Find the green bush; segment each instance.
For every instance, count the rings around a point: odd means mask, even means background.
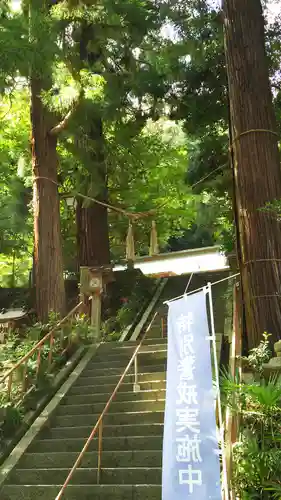
[[[247,360],[249,365],[256,375],[255,380],[252,384],[246,384],[236,379],[231,379],[230,375],[224,374],[221,382],[223,403],[232,409],[233,414],[240,419],[240,435],[239,440],[234,447],[232,486],[236,495],[243,500],[258,500],[280,499],[281,457],[281,385],[277,376],[266,379],[263,373],[263,364],[269,360],[270,355],[268,335],[264,333],[264,339],[258,347],[252,350]]]
[[[102,331],[105,338],[112,340],[117,340],[120,336],[122,331],[134,322],[139,313],[147,302],[152,298],[155,287],[155,280],[146,277],[142,275],[136,277],[134,284],[128,296],[122,297],[118,308],[115,317],[111,317],[104,321],[102,325]]]
[[[7,387],[2,387],[0,394],[0,426],[4,436],[11,435],[22,422],[22,418],[25,412],[36,407],[36,397],[41,396],[48,393],[55,375],[68,359],[68,352],[65,347],[70,346],[70,355],[80,343],[87,343],[91,340],[93,333],[89,320],[84,315],[77,315],[70,323],[65,325],[54,334],[54,339],[52,347],[52,362],[51,371],[49,364],[50,343],[48,341],[41,347],[40,362],[40,367],[38,371],[38,350],[28,359],[26,367],[22,365],[14,372],[11,398],[8,402],[7,393]],[[0,351],[0,366],[3,373],[25,356],[38,342],[42,338],[57,324],[57,316],[51,315],[47,325],[42,325],[38,323],[27,329],[25,338],[19,337],[15,332],[10,334],[6,343]],[[23,379],[25,373],[25,391],[33,387],[32,394],[21,402]]]
[[[0,424],[1,434],[2,438],[9,437],[16,431],[21,424],[23,419],[24,414],[22,405],[16,406],[11,402],[7,398],[7,394],[0,394]]]

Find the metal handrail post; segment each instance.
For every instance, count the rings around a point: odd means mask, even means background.
[[[14,380],[13,374],[19,369],[19,367],[23,366],[23,376],[22,383],[21,398],[23,398],[25,394],[27,370],[27,366],[28,362],[37,351],[37,361],[36,376],[38,376],[41,363],[41,359],[42,349],[49,339],[50,343],[50,349],[48,357],[48,369],[50,369],[53,353],[53,345],[55,333],[73,314],[77,312],[83,303],[81,302],[73,308],[68,314],[53,327],[51,331],[44,336],[36,345],[2,376],[0,380],[0,385],[7,384],[7,397],[9,402],[11,400],[12,392],[12,387]]]
[[[138,383],[138,355],[136,355],[134,361],[134,381],[133,390],[135,393],[140,391],[140,385]]]
[[[102,434],[99,428],[114,398],[125,378],[136,357],[142,346],[147,334],[150,330],[153,323],[158,313],[157,311],[153,317],[142,338],[142,339],[136,349],[119,380],[115,388],[107,402],[102,412],[89,436],[84,446],[74,464],[68,475],[55,500],[61,500],[69,483],[71,480],[75,472],[80,465],[83,458],[88,449],[91,442],[96,435],[99,430],[99,449],[98,470],[98,474],[97,479],[100,480],[101,459],[102,447]]]
[[[102,457],[102,447],[103,429],[103,418],[100,422],[98,430],[98,460],[97,479],[97,484],[100,484],[101,467]]]

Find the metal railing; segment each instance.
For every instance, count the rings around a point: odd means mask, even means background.
[[[152,313],[167,282],[167,279],[160,278],[156,280],[156,284],[152,295],[144,304],[140,309],[136,316],[136,317],[129,330],[127,331],[126,336],[121,336],[119,341],[130,340],[134,337],[135,333],[142,330],[148,319]]]
[[[166,336],[167,338],[167,330],[168,326],[167,321],[167,316],[162,316],[161,319],[161,336],[163,340]]]
[[[137,357],[145,339],[159,311],[156,311],[143,336],[139,344],[135,350],[131,358],[119,380],[115,388],[107,402],[91,433],[67,477],[62,487],[55,500],[60,500],[62,497],[74,474],[81,462],[91,442],[98,432],[98,454],[97,477],[97,484],[100,484],[100,480],[102,459],[102,452],[103,448],[102,444],[103,434],[103,422],[104,418],[107,413],[112,402],[132,364],[135,363],[134,368],[135,369],[134,386],[135,391],[139,390],[138,381],[138,368]]]
[[[56,324],[54,328],[48,333],[24,356],[10,369],[8,370],[0,380],[0,387],[6,389],[8,402],[11,400],[13,384],[16,383],[18,391],[15,398],[16,402],[19,402],[35,388],[42,360],[42,352],[45,347],[48,346],[47,360],[47,372],[50,372],[53,364],[54,345],[56,340],[56,333],[74,314],[78,312],[84,302],[81,301],[61,320]],[[35,382],[29,386],[28,381],[28,375],[29,363],[33,361],[36,357],[35,364],[36,362],[35,371]],[[71,344],[70,336],[69,336],[66,348],[61,341],[61,355],[65,354],[68,350]],[[15,380],[16,373],[20,373],[20,379]]]

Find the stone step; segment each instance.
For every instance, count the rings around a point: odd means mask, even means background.
[[[111,356],[102,356],[100,359],[94,358],[88,365],[83,373],[87,373],[94,370],[103,368],[107,369],[108,367],[113,368],[126,367],[130,360],[132,356],[122,356],[122,358],[117,356],[116,358]],[[159,349],[158,351],[152,352],[140,352],[137,357],[139,365],[146,365],[157,364],[157,360],[166,360],[167,356],[167,349]]]
[[[98,397],[99,394],[112,394],[116,386],[116,383],[112,384],[96,385],[73,386],[68,393],[67,397],[71,398],[77,395],[95,395]],[[156,381],[146,382],[142,381],[140,385],[141,385],[141,391],[157,391],[162,390],[166,388],[166,384],[165,380]],[[129,383],[122,383],[119,389],[116,397],[121,395],[132,391],[133,387],[133,382]]]
[[[98,352],[108,352],[108,351],[112,352],[125,350],[132,349],[136,348],[139,345],[140,341],[140,337],[137,341],[113,342],[107,342],[100,344],[99,349],[98,347]],[[153,339],[151,339],[147,336],[144,340],[141,349],[146,348],[146,346],[153,346],[166,345],[167,343],[167,339],[162,339],[160,335],[159,338]]]
[[[90,362],[94,362],[95,360],[99,361],[100,360],[104,360],[105,358],[116,359],[124,359],[132,357],[136,348],[139,345],[137,344],[133,347],[126,347],[126,346],[118,348],[112,349],[107,348],[105,349],[99,348],[94,356]],[[167,352],[167,344],[160,343],[156,343],[153,345],[142,345],[139,352],[140,354],[151,353],[151,352],[156,353],[159,351],[166,350]]]
[[[64,500],[150,500],[161,500],[161,486],[157,485],[74,485],[70,485],[67,489],[63,497]],[[54,500],[59,492],[61,487],[60,485],[40,485],[36,486],[30,485],[6,485],[0,493],[1,500]]]
[[[167,340],[162,341],[164,340],[161,338],[160,338],[153,344],[146,344],[144,343],[141,347],[140,352],[143,353],[152,351],[155,352],[158,350],[163,350],[163,349],[167,351]],[[158,341],[159,339],[159,343]]]
[[[107,348],[107,347],[111,349],[119,348],[125,346],[125,347],[132,346],[137,346],[139,342],[135,341],[131,341],[119,342],[118,340],[114,341],[109,340],[109,341],[102,342],[99,347],[100,349],[103,348]]]
[[[103,356],[100,360],[96,360],[89,362],[87,366],[81,375],[82,376],[89,376],[88,372],[100,370],[115,369],[125,369],[129,362],[131,358],[131,356],[126,356],[125,358],[119,359]]]
[[[162,450],[163,435],[153,436],[147,436],[107,437],[103,438],[103,451],[115,451],[122,450],[120,451],[137,450]],[[80,452],[85,444],[85,439],[75,438],[66,439],[51,439],[35,440],[28,449],[28,453],[44,453],[67,452]],[[98,448],[98,439],[96,436],[91,442],[89,446],[89,451],[96,451]]]
[[[100,368],[98,366],[84,371],[79,378],[76,383],[83,386],[85,379],[95,378],[108,375],[109,376],[115,375],[122,376],[123,372],[127,365],[120,366],[115,368],[105,367]],[[140,368],[142,372],[147,373],[145,372],[166,371],[166,363],[162,362],[162,364],[160,359],[157,363],[152,363],[147,365],[143,363]],[[132,362],[129,373],[134,373],[134,365]]]
[[[80,377],[76,382],[74,387],[83,386],[85,385],[94,387],[97,385],[105,385],[114,384],[115,387],[119,380],[122,373],[117,374],[106,374],[93,377],[86,378]],[[166,369],[164,372],[162,366],[160,367],[155,367],[155,371],[151,370],[148,372],[142,371],[139,375],[139,382],[157,381],[166,380]],[[134,374],[129,374],[124,377],[124,383],[134,383]]]
[[[142,424],[124,424],[120,426],[106,425],[103,428],[103,437],[116,437],[139,436],[163,435],[163,430],[164,426],[163,423],[152,423],[146,424],[140,423]],[[40,434],[39,439],[62,439],[81,438],[86,440],[89,436],[93,428],[92,426],[82,426],[80,427],[65,427],[45,428]]]
[[[165,407],[165,399],[159,400],[152,399],[148,400],[122,401],[113,401],[110,405],[108,411],[109,413],[128,412],[132,411],[135,412],[162,410],[164,411]],[[71,404],[61,404],[57,410],[55,414],[61,416],[64,415],[87,415],[93,413],[97,414],[101,414],[106,406],[104,402],[99,403],[89,404],[77,404],[79,405]]]
[[[162,330],[161,325],[160,325],[156,327],[150,331],[147,338],[152,341],[153,340],[157,339],[162,337]]]
[[[146,411],[141,413],[137,412],[130,412],[110,413],[104,416],[104,425],[111,425],[136,424],[163,423],[164,419],[164,411]],[[94,427],[97,421],[101,414],[90,414],[88,415],[70,415],[58,416],[54,417],[51,425],[65,427],[73,427],[90,426]]]
[[[102,468],[113,468],[120,467],[124,468],[129,467],[146,467],[161,467],[162,461],[162,452],[158,450],[157,451],[145,450],[128,450],[124,451],[103,451],[102,456]],[[77,458],[77,452],[71,452],[34,453],[26,453],[20,461],[17,468],[24,469],[31,469],[56,468],[71,469]],[[82,460],[80,467],[89,468],[96,468],[98,463],[98,452],[86,452]]]
[[[166,392],[165,389],[159,390],[153,390],[141,391],[136,393],[132,391],[133,387],[131,385],[131,391],[121,392],[117,392],[114,401],[119,402],[123,401],[123,402],[152,400],[156,401],[165,399]],[[81,405],[90,404],[101,403],[105,404],[109,399],[111,397],[112,391],[108,393],[101,393],[79,394],[66,396],[63,400],[62,405]]]
[[[159,338],[145,339],[138,358],[140,393],[133,392],[134,376],[134,363],[130,369],[104,418],[103,427],[101,484],[97,486],[98,440],[98,432],[92,441],[81,463],[63,497],[70,500],[82,499],[89,500],[161,500],[161,474],[166,375],[167,340]],[[61,402],[45,427],[31,444],[14,469],[0,492],[0,500],[54,500],[82,448],[90,434],[136,348],[139,342],[127,342],[123,344],[117,342],[101,344],[92,359]]]
[[[163,339],[160,337],[156,339],[151,339],[148,337],[144,340],[143,345],[151,345],[155,344],[159,345],[162,344],[167,345],[167,339]]]
[[[139,468],[122,468],[102,469],[100,480],[101,484],[105,484],[120,485],[125,484],[129,485],[134,484],[150,484],[161,485],[161,468]],[[7,484],[12,484],[23,485],[27,484],[32,485],[42,484],[46,485],[59,484],[63,484],[69,472],[69,468],[63,469],[15,469],[10,475]],[[79,468],[76,471],[71,481],[72,484],[87,485],[97,485],[97,469],[89,468]]]

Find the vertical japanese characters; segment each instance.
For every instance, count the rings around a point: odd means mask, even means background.
[[[177,439],[176,437],[177,448],[176,460],[180,465],[178,472],[178,480],[180,485],[188,485],[189,493],[193,493],[196,487],[201,487],[203,479],[200,464],[202,463],[201,450],[200,427],[200,413],[198,398],[197,385],[194,379],[194,375],[197,360],[195,355],[193,329],[194,320],[192,311],[185,315],[181,314],[176,322],[176,326],[177,332],[180,338],[180,348],[177,372],[178,379],[176,407],[176,419]]]
[[[206,293],[202,291],[174,301],[169,304],[168,320],[168,348],[165,416],[163,446],[162,488],[162,500],[222,500],[220,473],[220,462],[215,410],[215,394],[213,388],[212,365],[210,345],[210,329],[208,321]]]

